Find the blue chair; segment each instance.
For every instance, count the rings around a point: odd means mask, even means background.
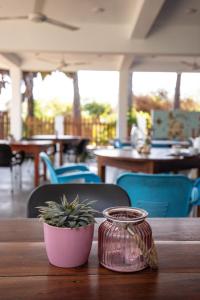
[[[198,205],[200,205],[200,178],[197,178],[194,182],[194,187],[198,189],[198,194],[199,198],[198,201]]]
[[[194,185],[194,181],[183,175],[159,174],[126,173],[124,173],[117,178],[117,184],[125,190],[128,194],[131,200],[131,206],[142,208],[149,212],[149,217],[187,217],[190,212],[192,207],[199,204],[199,198],[198,187]]]
[[[68,166],[63,166],[58,168],[54,168],[48,156],[45,152],[41,152],[40,154],[40,158],[42,159],[46,166],[49,173],[50,181],[52,183],[64,183],[71,182],[76,180],[83,179],[85,183],[86,182],[92,182],[97,183],[101,182],[100,178],[98,176],[91,172],[89,170],[85,165],[81,164],[76,164]]]
[[[129,142],[123,142],[118,138],[114,139],[112,142],[112,146],[113,144],[114,148],[119,149],[124,147],[131,146],[131,143]]]

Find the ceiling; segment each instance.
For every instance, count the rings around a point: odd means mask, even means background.
[[[177,71],[200,72],[200,0],[194,0],[94,0],[0,0],[0,67],[7,69],[16,66],[23,70],[48,71],[60,68],[65,71],[86,70],[119,70],[125,68],[138,71]],[[80,28],[74,31],[44,22],[36,22],[26,19],[1,20],[5,17],[27,16],[31,13],[41,13],[52,19]]]

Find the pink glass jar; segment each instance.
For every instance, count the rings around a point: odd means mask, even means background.
[[[141,209],[128,207],[112,207],[103,211],[106,220],[100,225],[98,235],[98,251],[99,261],[102,266],[115,271],[124,272],[132,272],[139,271],[149,266],[153,268],[157,268],[157,255],[152,236],[152,231],[150,225],[145,220],[148,214],[147,212]]]

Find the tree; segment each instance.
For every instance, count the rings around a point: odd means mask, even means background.
[[[177,76],[175,88],[174,103],[173,108],[175,109],[179,109],[180,107],[180,94],[181,78],[181,73],[177,73]]]
[[[73,102],[73,119],[74,125],[75,125],[73,129],[73,133],[76,135],[81,135],[81,112],[80,97],[78,81],[78,76],[77,72],[67,72],[66,75],[73,80],[74,97]]]
[[[29,116],[33,117],[34,115],[34,109],[33,92],[33,80],[35,76],[36,78],[36,73],[34,72],[23,72],[23,78],[25,85],[25,91],[23,95],[23,100],[27,100],[28,113],[28,117]]]
[[[111,106],[108,104],[99,103],[94,101],[89,103],[88,103],[83,106],[83,110],[87,112],[89,116],[96,118],[98,118],[103,115],[107,115],[111,113]]]

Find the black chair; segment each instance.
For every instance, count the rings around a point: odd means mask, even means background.
[[[65,153],[68,155],[68,159],[69,161],[72,159],[70,159],[73,155],[73,161],[77,163],[80,162],[84,162],[86,159],[88,155],[87,145],[89,144],[90,140],[86,138],[83,138],[77,142],[64,144],[63,151]]]
[[[95,215],[100,217],[103,210],[109,207],[116,206],[130,206],[130,200],[127,193],[122,189],[118,186],[114,184],[106,184],[102,183],[96,184],[72,183],[74,184],[48,184],[37,187],[31,194],[28,201],[27,213],[27,217],[34,218],[38,216],[38,211],[37,207],[40,206],[46,205],[45,202],[48,201],[53,201],[60,202],[62,196],[65,195],[70,202],[78,195],[81,202],[86,199],[91,200],[97,200],[92,206],[101,213]]]
[[[89,144],[90,140],[86,138],[82,139],[80,141],[77,145],[74,150],[75,160],[75,162],[82,162],[86,160],[84,159],[86,159],[88,155],[87,146]]]
[[[14,152],[12,152],[10,145],[6,144],[0,144],[0,167],[8,167],[10,168],[11,180],[11,192],[13,192],[13,167],[16,166],[21,166],[22,162],[23,163],[25,155],[24,151]],[[21,169],[20,171],[20,185],[21,183]]]

